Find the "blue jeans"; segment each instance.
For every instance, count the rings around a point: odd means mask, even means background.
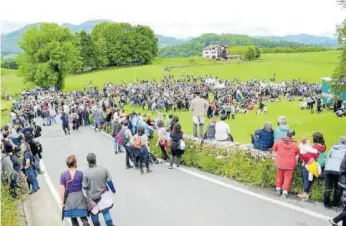
[[[89,124],[88,119],[84,118],[83,119],[83,124],[84,126],[88,126]]]
[[[312,181],[309,181],[309,173],[305,166],[302,166],[302,170],[300,171],[302,171],[303,185],[303,191],[307,193],[309,193],[311,191]]]
[[[99,128],[99,122],[94,122],[94,126],[95,130]]]
[[[117,138],[114,138],[114,150],[118,152],[122,152],[121,149],[121,145],[117,142]]]
[[[31,166],[27,169],[25,169],[25,173],[27,177],[28,181],[31,186],[31,188],[32,192],[36,192],[37,191],[39,186],[38,183],[36,176],[37,176],[35,171],[33,167],[34,166]]]
[[[109,210],[108,210],[104,212],[103,211],[103,215],[106,225],[109,226],[114,226]],[[99,221],[99,217],[100,216],[91,214],[91,219],[94,225],[95,226],[101,226],[100,222]]]

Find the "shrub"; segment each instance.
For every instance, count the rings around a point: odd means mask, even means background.
[[[275,182],[276,168],[272,156],[254,156],[249,152],[240,150],[229,152],[225,150],[220,150],[211,145],[194,143],[189,140],[186,140],[186,150],[183,156],[183,164],[189,167],[195,167],[209,173],[212,173],[218,175],[226,176],[249,185],[264,187],[275,187]],[[318,201],[323,200],[323,191],[324,189],[322,180],[316,179],[312,187],[311,199]],[[291,190],[293,193],[297,193],[301,192],[303,187],[302,183],[301,166],[298,166],[295,171],[294,177]],[[157,141],[155,136],[151,143],[151,150],[156,156],[161,156],[161,150],[155,145]]]

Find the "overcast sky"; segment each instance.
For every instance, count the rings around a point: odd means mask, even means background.
[[[120,0],[10,0],[1,2],[0,17],[0,28],[3,33],[15,30],[29,23],[44,22],[69,23],[78,24],[88,20],[107,19],[117,22],[128,22],[134,24],[145,24],[151,26],[156,33],[176,37],[189,37],[211,32],[216,33],[235,33],[253,35],[280,35],[305,33],[310,34],[332,36],[335,32],[335,26],[343,21],[346,17],[346,10],[342,10],[335,0],[211,0]]]

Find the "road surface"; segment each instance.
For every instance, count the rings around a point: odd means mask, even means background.
[[[43,136],[41,140],[44,149],[43,156],[47,172],[52,181],[55,188],[59,188],[59,178],[62,171],[66,169],[65,161],[66,157],[73,154],[77,157],[79,170],[84,170],[87,166],[86,155],[91,152],[96,153],[98,164],[108,168],[113,178],[117,192],[114,196],[115,204],[111,211],[115,225],[122,226],[175,226],[179,225],[184,226],[255,226],[323,226],[327,225],[326,221],[284,206],[269,202],[193,176],[176,169],[170,170],[164,163],[153,167],[153,173],[141,175],[138,170],[130,169],[125,169],[125,154],[116,155],[113,151],[112,140],[108,137],[89,128],[81,128],[77,132],[71,131],[71,135],[64,135],[61,124],[43,128]],[[305,208],[304,204],[312,211],[331,216],[334,213],[326,213],[320,205],[299,203],[297,205]],[[227,183],[234,184],[231,180],[210,175],[209,176],[222,180]],[[280,198],[271,195],[269,197],[281,202]],[[102,216],[101,223],[105,225]],[[265,191],[262,196],[267,196]]]

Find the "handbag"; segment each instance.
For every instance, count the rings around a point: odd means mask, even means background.
[[[179,144],[179,149],[183,151],[185,150],[186,146],[186,145],[183,139],[180,139]]]

